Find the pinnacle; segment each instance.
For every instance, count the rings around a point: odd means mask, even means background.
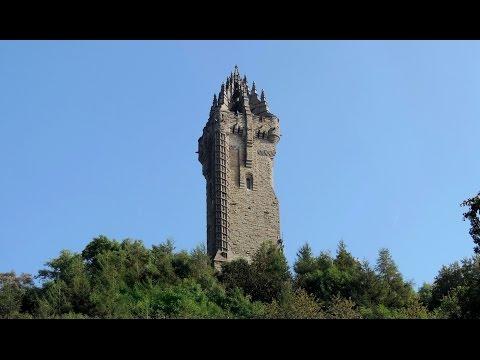
[[[225,92],[225,85],[223,82],[221,85],[221,89],[219,93],[218,100],[217,104],[218,103],[219,104],[223,103]]]

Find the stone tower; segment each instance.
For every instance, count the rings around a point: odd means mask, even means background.
[[[241,77],[236,65],[234,70],[221,86],[219,96],[214,95],[209,117],[202,134],[198,141],[198,156],[206,182],[207,214],[207,250],[217,268],[224,262],[240,257],[250,260],[262,243],[268,241],[281,246],[279,215],[279,203],[274,191],[273,174],[273,163],[277,144],[280,138],[279,119],[269,111],[266,98],[263,89],[259,99],[254,82],[250,90],[245,77]]]

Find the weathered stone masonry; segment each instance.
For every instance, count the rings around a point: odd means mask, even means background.
[[[279,203],[273,187],[273,163],[276,152],[276,145],[280,138],[279,119],[269,111],[263,89],[259,99],[254,82],[250,91],[246,77],[241,78],[237,66],[222,86],[218,97],[214,96],[209,118],[198,141],[198,155],[206,181],[207,204],[207,250],[217,266],[224,262],[240,257],[249,260],[261,244],[267,240],[280,245]]]

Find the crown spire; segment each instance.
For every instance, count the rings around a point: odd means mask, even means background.
[[[221,88],[218,99],[218,104],[224,104],[225,98],[225,85],[223,82],[221,85]]]
[[[212,111],[218,107],[223,111],[244,112],[252,113],[255,115],[275,116],[270,113],[264,89],[258,90],[254,80],[252,81],[251,88],[247,83],[247,75],[241,75],[236,64],[232,72],[226,77],[226,81],[221,84],[221,88],[219,93],[214,95],[212,102]]]

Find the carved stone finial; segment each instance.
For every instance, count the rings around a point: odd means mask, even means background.
[[[218,100],[218,104],[222,104],[224,103],[225,93],[225,85],[223,82],[221,85],[221,89],[219,93]]]
[[[256,94],[256,89],[255,82],[254,80],[252,84],[252,88],[251,92],[252,94]]]
[[[262,88],[261,94],[261,98],[260,99],[262,102],[265,101],[265,94],[263,89]]]

